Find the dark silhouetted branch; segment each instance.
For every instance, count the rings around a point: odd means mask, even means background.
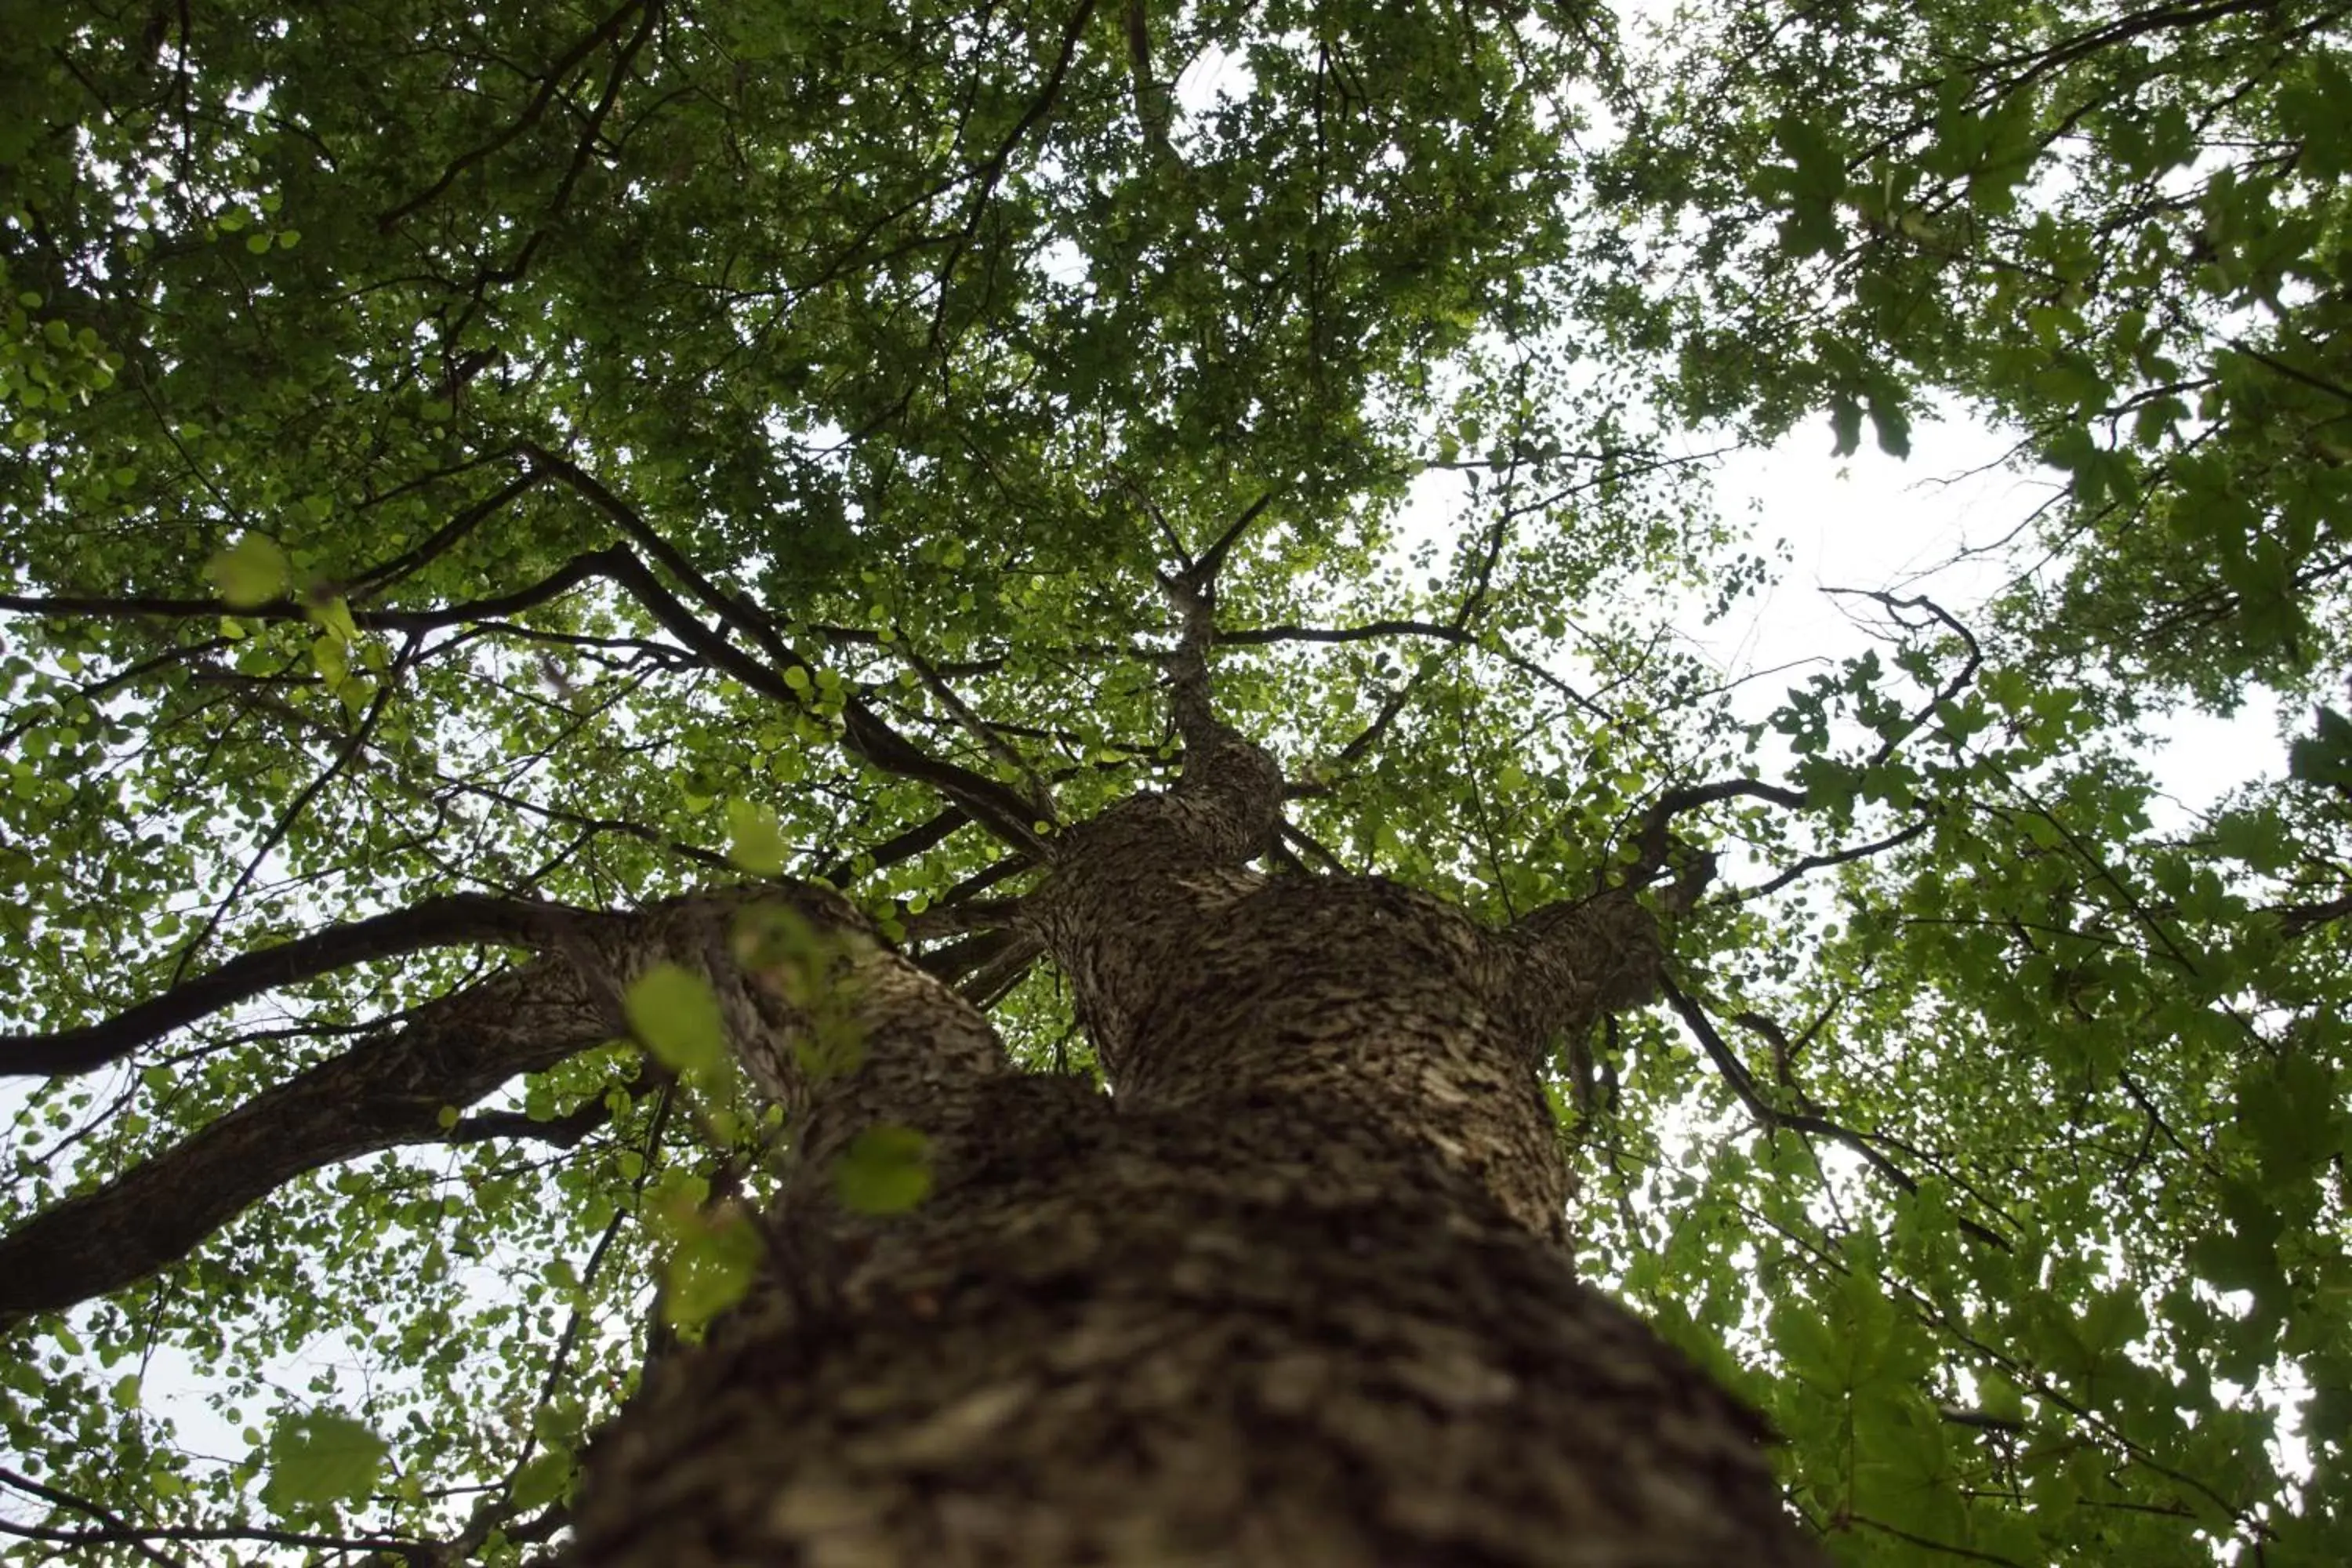
[[[0,1076],[54,1075],[89,1071],[122,1058],[169,1032],[271,990],[371,961],[444,946],[480,943],[540,947],[575,912],[560,906],[478,894],[457,894],[431,899],[406,909],[330,927],[288,942],[246,953],[100,1023],[54,1033],[0,1038]]]

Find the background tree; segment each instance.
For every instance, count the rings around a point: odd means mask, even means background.
[[[1842,1559],[2270,1563],[2342,1557],[2346,1364],[2343,788],[2348,729],[2322,722],[2295,773],[2181,829],[2151,824],[2156,783],[2133,761],[2134,722],[2174,698],[2317,690],[2340,676],[2341,25],[2323,7],[1734,9],[1655,54],[1580,11],[1267,5],[41,8],[5,31],[8,790],[0,794],[1,921],[21,1028],[0,1065],[39,1081],[16,1122],[0,1310],[10,1317],[2,1529],[34,1560],[391,1554],[506,1563],[574,1521],[575,1460],[646,1358],[682,1368],[653,1387],[706,1392],[744,1344],[788,1343],[883,1279],[904,1338],[875,1332],[793,1383],[810,1434],[973,1342],[954,1269],[987,1277],[1019,1216],[972,1194],[1055,1142],[1084,1147],[1107,1066],[1126,1102],[1265,1088],[1264,1053],[1156,1070],[1135,970],[1226,977],[1286,952],[1224,896],[1415,889],[1382,918],[1460,933],[1549,931],[1591,969],[1591,915],[1652,879],[1672,963],[1655,978],[1500,1013],[1522,1099],[1339,1070],[1318,1048],[1279,1087],[1293,1171],[1271,1212],[1342,1214],[1377,1246],[1242,1249],[1305,1269],[1259,1287],[1294,1303],[1419,1303],[1417,1280],[1516,1280],[1547,1306],[1507,1331],[1476,1289],[1450,1291],[1475,1341],[1550,1355],[1597,1310],[1526,1249],[1561,1196],[1541,1172],[1549,1101],[1579,1194],[1560,1228],[1584,1270],[1768,1415],[1791,1503]],[[1982,610],[1872,599],[1890,651],[1814,678],[1751,728],[1672,629],[1693,600],[1720,607],[1760,579],[1709,506],[1673,422],[1772,432],[1826,406],[1847,449],[1949,388],[2072,475],[2049,518],[2053,567]],[[1622,1426],[1589,1384],[1533,1376],[1459,1485],[1392,1421],[1360,1464],[1417,1481],[1360,1515],[1372,1557],[1441,1542],[1524,1558],[1567,1539],[1548,1510]],[[1156,1260],[1221,1226],[1171,1171],[1279,1169],[1289,1150],[1135,1135],[1087,1213],[1129,1215]],[[1220,932],[1137,958],[1168,893],[1070,868],[1170,801],[1214,797],[1214,849],[1175,878]],[[578,1518],[586,1538],[623,1551],[653,1477],[707,1475],[658,1393],[599,1458]],[[732,946],[728,900],[748,875],[812,924]],[[1082,1466],[1043,1464],[1035,1518],[1104,1518]],[[681,1512],[713,1550],[752,1526],[712,1481]],[[1270,759],[1285,782],[1218,792],[1216,757]],[[1645,1467],[1677,1486],[1738,1468],[1714,1450]],[[1076,1421],[1037,1426],[1087,1458],[1126,1451]],[[1160,1363],[1209,1394],[1213,1338]],[[777,1530],[845,1528],[820,1493]],[[1516,1157],[1413,1164],[1434,1140]]]

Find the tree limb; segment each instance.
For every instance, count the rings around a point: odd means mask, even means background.
[[[571,962],[541,958],[422,1007],[404,1020],[253,1098],[102,1186],[43,1210],[0,1238],[0,1318],[65,1309],[130,1284],[181,1258],[246,1208],[300,1174],[387,1148],[442,1141],[444,1108],[472,1104],[518,1074],[541,1071],[614,1037],[606,998],[583,983]]]
[[[564,906],[471,893],[441,896],[388,913],[333,925],[290,942],[250,952],[96,1024],[54,1033],[0,1037],[0,1076],[58,1075],[89,1071],[117,1059],[175,1029],[266,992],[371,961],[444,946],[478,943],[538,948],[547,944],[560,923],[581,916]]]
[[[1660,988],[1666,1000],[1698,1039],[1706,1054],[1755,1121],[1768,1132],[1780,1129],[1829,1138],[1863,1159],[1870,1167],[1906,1194],[1917,1194],[1918,1181],[1876,1148],[1868,1137],[1822,1116],[1780,1110],[1762,1098],[1750,1075],[1697,1002],[1678,987],[1670,976],[1661,976]],[[1963,1215],[1955,1217],[1960,1230],[2003,1250],[2011,1250],[2011,1243],[2000,1234]]]

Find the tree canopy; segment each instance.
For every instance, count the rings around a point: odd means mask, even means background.
[[[665,1339],[696,1333],[743,1272],[722,1199],[761,1192],[774,1120],[717,1064],[693,986],[656,972],[622,999],[632,1034],[517,1002],[553,910],[646,911],[694,889],[784,874],[836,886],[1049,1073],[1096,1068],[1062,979],[991,920],[1056,832],[1176,773],[1168,584],[1213,576],[1217,703],[1293,780],[1274,864],[1390,876],[1501,922],[1642,868],[1677,882],[1666,1005],[1559,1044],[1553,1094],[1576,1170],[1579,1261],[1768,1415],[1791,1504],[1847,1563],[2338,1563],[2352,1551],[2352,723],[2333,704],[2352,664],[2352,26],[2341,5],[1705,4],[1670,18],[1562,5],[545,2],[16,5],[0,14],[1,940],[12,1129],[0,1222],[0,1548],[25,1562],[522,1561],[562,1527],[576,1450]],[[1980,604],[1860,583],[1882,648],[1815,667],[1759,708],[1685,635],[1771,581],[1772,542],[1714,504],[1706,452],[1811,431],[1827,474],[1866,438],[1893,455],[1938,410],[1997,427],[2050,497],[2004,545],[2005,586]],[[2172,808],[2143,742],[2167,712],[2278,696],[2299,728],[2224,801]],[[880,1209],[920,1201],[920,1148],[882,1138],[842,1167],[845,1194]]]

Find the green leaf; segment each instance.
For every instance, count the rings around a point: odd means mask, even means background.
[[[2331,708],[2320,708],[2314,734],[2293,741],[2289,752],[2289,766],[2292,776],[2308,783],[2352,791],[2352,721]]]
[[[562,1499],[569,1492],[574,1470],[572,1456],[565,1451],[551,1450],[541,1453],[524,1465],[514,1476],[509,1500],[517,1510],[533,1511]]]
[[[635,1037],[664,1065],[680,1073],[705,1073],[717,1070],[726,1060],[724,1020],[716,996],[705,978],[675,963],[663,963],[651,967],[628,987],[624,998],[624,1013]]]
[[[346,645],[358,642],[360,634],[347,601],[343,596],[337,595],[324,598],[306,606],[306,614],[310,620],[335,639]]]
[[[783,872],[790,852],[772,810],[737,799],[727,803],[730,839],[729,858],[740,869],[757,876],[777,876]]]
[[[234,608],[248,610],[284,597],[290,579],[290,566],[281,548],[266,535],[248,532],[230,546],[215,553],[206,563],[206,574],[219,590],[223,600]]]
[[[844,1206],[858,1214],[885,1215],[905,1212],[919,1204],[931,1189],[932,1176],[929,1140],[919,1131],[906,1126],[880,1125],[861,1131],[836,1160],[834,1173],[836,1192]]]
[[[1867,409],[1877,445],[1883,452],[1898,458],[1907,458],[1910,450],[1910,423],[1908,415],[1897,401],[1874,395],[1869,398]]]
[[[1843,458],[1853,455],[1859,447],[1863,411],[1861,402],[1850,395],[1841,394],[1833,397],[1831,407],[1831,418],[1833,435],[1833,457]]]
[[[267,1454],[268,1479],[262,1492],[264,1502],[281,1514],[300,1507],[342,1501],[364,1496],[374,1487],[389,1446],[366,1426],[334,1410],[320,1409],[282,1415],[271,1433]]]
[[[662,1310],[666,1322],[684,1331],[694,1332],[742,1298],[754,1279],[765,1251],[757,1222],[739,1205],[729,1205],[716,1217],[698,1215],[694,1222],[679,1226],[680,1237],[665,1269]]]

